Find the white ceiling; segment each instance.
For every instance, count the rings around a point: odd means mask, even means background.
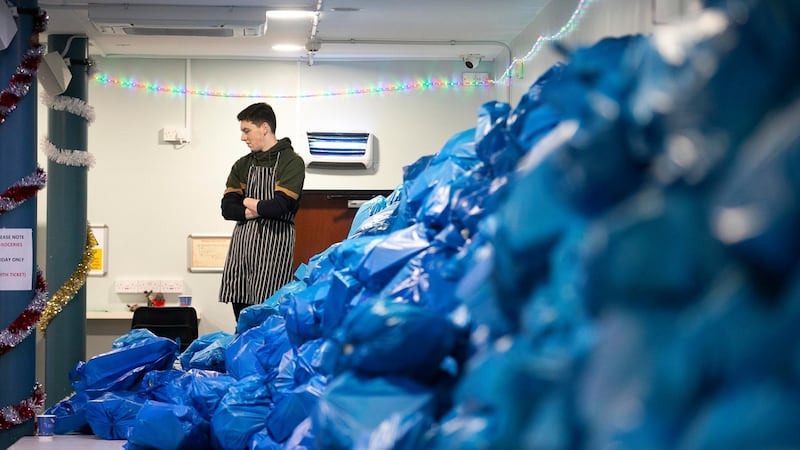
[[[270,47],[277,43],[306,44],[312,35],[321,41],[320,49],[312,54],[313,60],[428,59],[446,60],[460,59],[467,54],[479,54],[489,61],[500,55],[508,57],[507,45],[526,27],[550,0],[228,0],[223,6],[265,7],[269,9],[302,9],[319,13],[313,18],[289,21],[269,20],[264,35],[260,37],[225,37],[123,36],[100,33],[88,18],[89,3],[108,5],[133,5],[222,6],[218,0],[72,0],[42,0],[38,5],[50,15],[46,34],[88,35],[90,42],[90,54],[112,57],[146,57],[284,59],[308,60],[309,52],[304,49],[289,53],[278,53]]]

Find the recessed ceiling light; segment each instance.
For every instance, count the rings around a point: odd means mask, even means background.
[[[270,19],[286,20],[303,19],[310,18],[314,16],[314,12],[310,11],[302,10],[270,10],[266,12],[266,16]]]
[[[291,44],[276,44],[272,46],[272,49],[277,51],[284,52],[289,52],[302,50],[305,48],[303,45]]]

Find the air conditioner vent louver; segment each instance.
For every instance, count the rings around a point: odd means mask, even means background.
[[[101,33],[108,34],[143,36],[181,36],[214,37],[252,37],[263,36],[266,29],[266,7],[260,7],[145,5],[118,5],[88,4],[88,15],[90,20]]]
[[[348,168],[370,169],[373,165],[374,149],[374,137],[371,133],[353,132],[307,132],[307,136],[310,155],[310,159],[307,163],[307,167]]]
[[[176,36],[199,37],[233,37],[236,31],[232,28],[149,28],[123,27],[122,32],[127,35],[146,36]]]

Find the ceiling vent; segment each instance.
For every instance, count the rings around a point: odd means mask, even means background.
[[[216,37],[254,37],[263,36],[266,29],[266,8],[260,7],[139,5],[121,5],[89,4],[88,9],[89,19],[99,32],[107,34],[146,36],[183,36]]]

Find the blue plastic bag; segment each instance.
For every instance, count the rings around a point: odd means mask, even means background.
[[[460,236],[460,240],[456,238],[447,240],[455,243],[454,248],[460,248],[464,240],[473,237],[477,232],[480,224],[488,215],[492,213],[501,205],[507,179],[503,178],[493,178],[489,167],[483,166],[469,172],[468,176],[458,180],[452,185],[453,191],[452,202],[449,223]]]
[[[295,388],[307,383],[311,378],[318,374],[321,364],[322,348],[325,340],[320,339],[306,342],[298,348],[284,354],[278,368],[277,374],[272,382],[273,386],[277,392],[290,392]]]
[[[315,438],[313,432],[313,426],[311,416],[305,419],[296,427],[287,441],[283,443],[282,449],[289,450],[287,449],[298,450],[315,450],[314,444]]]
[[[135,426],[136,416],[146,400],[132,393],[118,393],[108,392],[88,402],[85,408],[86,419],[95,435],[102,439],[109,440],[127,440]]]
[[[304,276],[301,280],[309,285],[312,285],[321,280],[328,278],[331,270],[335,269],[335,262],[334,253],[339,250],[342,243],[334,243],[322,252],[310,258]]]
[[[464,274],[455,290],[455,296],[468,312],[472,323],[489,332],[490,336],[499,337],[515,331],[515,318],[508,317],[500,306],[500,302],[497,297],[497,291],[491,280],[495,266],[494,259],[495,246],[480,233],[465,250],[461,257]]]
[[[169,370],[156,370],[145,373],[141,384],[141,388],[138,392],[145,398],[162,402],[174,404],[189,404],[190,400],[186,394],[186,390],[191,378],[190,374],[180,370],[173,369]]]
[[[386,198],[381,195],[377,195],[361,204],[356,212],[348,232],[348,237],[351,237],[356,232],[366,219],[376,214],[386,207]]]
[[[433,246],[411,259],[381,291],[379,295],[384,298],[389,298],[419,305],[441,314],[446,314],[461,304],[455,297],[455,289],[463,273],[454,268],[451,259],[455,257],[454,251],[437,246]]]
[[[406,225],[411,225],[424,219],[429,223],[433,224],[446,222],[449,211],[449,188],[452,183],[464,177],[466,173],[479,162],[474,158],[464,159],[451,158],[431,163],[429,169],[423,172],[420,177],[407,187],[408,197],[402,198],[409,214],[413,211],[413,215],[406,221]]]
[[[429,247],[430,243],[426,236],[425,230],[422,225],[415,225],[404,229],[396,231],[385,237],[376,241],[364,258],[362,263],[357,268],[357,278],[365,284],[365,286],[373,290],[380,290],[408,260],[421,251]]]
[[[534,83],[520,100],[514,110],[510,112],[507,122],[507,131],[511,145],[514,145],[522,151],[526,153],[544,136],[562,120],[562,116],[557,112],[553,105],[547,103],[542,100],[542,91],[558,87],[558,83],[565,67],[563,63],[556,63],[544,72]]]
[[[322,334],[322,317],[326,299],[329,293],[330,283],[319,282],[295,294],[288,294],[278,309],[285,320],[287,335],[294,346],[298,346],[307,341],[319,338]]]
[[[144,403],[136,417],[134,427],[128,438],[131,450],[138,446],[144,448],[155,448],[161,450],[200,450],[213,448],[209,436],[209,424],[190,406],[165,403],[151,400]]]
[[[265,429],[254,434],[250,440],[247,450],[281,450],[296,449],[293,447],[285,447],[279,443],[275,442],[270,436],[267,430]]]
[[[567,384],[575,355],[567,353],[554,356],[537,354],[536,349],[527,342],[525,337],[517,335],[517,337],[507,337],[500,343],[475,354],[470,360],[469,369],[459,381],[454,393],[455,403],[460,406],[442,423],[447,431],[438,436],[436,449],[460,448],[456,444],[468,439],[488,443],[487,448],[541,448],[523,444],[528,424],[543,410],[543,406],[554,396],[568,395]],[[547,431],[552,434],[563,433],[564,428],[552,426]],[[457,423],[470,428],[460,430],[454,429]],[[555,436],[554,441],[563,442],[564,436]],[[567,445],[552,448],[572,448]]]
[[[647,175],[653,155],[636,153],[629,139],[632,127],[625,109],[635,82],[633,67],[624,65],[630,53],[637,50],[644,37],[635,35],[602,39],[592,46],[577,49],[570,54],[570,64],[564,67],[558,83],[542,90],[542,100],[553,106],[565,120],[578,126],[576,131],[553,155],[543,162],[551,169],[543,173],[556,192],[573,208],[585,215],[591,216],[609,207],[627,196],[642,184]]]
[[[329,255],[332,264],[328,268],[325,279],[329,277],[331,269],[336,270],[346,269],[355,274],[358,267],[362,265],[364,260],[371,250],[383,240],[386,236],[380,235],[378,236],[367,236],[348,239],[341,242],[333,248]]]
[[[137,328],[130,331],[116,339],[112,343],[112,349],[116,349],[128,346],[134,343],[141,341],[145,339],[156,338],[157,336],[149,330],[145,328]]]
[[[261,325],[250,329],[235,338],[225,351],[226,367],[230,375],[237,379],[241,379],[253,375],[258,375],[270,379],[274,377],[282,355],[292,347],[285,329],[285,321],[281,316],[271,315]]]
[[[304,420],[308,417],[315,407],[327,383],[323,377],[313,377],[305,384],[301,385],[290,391],[276,395],[275,403],[267,418],[266,425],[270,436],[277,442],[284,442],[290,437],[294,429]]]
[[[489,169],[495,178],[499,178],[505,176],[513,171],[520,157],[527,149],[518,148],[509,138],[507,130],[507,121],[510,108],[508,104],[499,102],[489,102],[482,106],[481,111],[488,110],[480,115],[487,115],[491,120],[491,127],[485,135],[476,140],[476,155]]]
[[[88,425],[85,408],[89,400],[88,396],[84,393],[76,392],[67,398],[60,401],[47,409],[44,414],[56,416],[54,431],[55,434],[67,434],[73,432],[77,432],[88,431]]]
[[[369,376],[388,375],[404,376],[422,382],[431,382],[439,373],[440,367],[447,356],[459,352],[458,346],[464,342],[455,326],[443,315],[414,304],[396,302],[382,299],[357,306],[347,317],[335,339],[343,350],[339,367]]]
[[[794,392],[778,380],[765,380],[759,383],[745,383],[725,389],[724,394],[719,396],[700,410],[697,419],[692,422],[680,447],[689,450],[709,449],[718,450],[733,448],[794,448],[800,440],[800,432],[792,418],[800,416],[800,405]],[[730,421],[735,421],[737,426],[731,428]]]
[[[227,347],[233,340],[235,336],[223,331],[220,331],[201,336],[192,342],[187,348],[179,357],[181,367],[185,370],[193,369],[210,370],[215,370],[221,372],[226,372],[224,352]]]
[[[329,284],[328,296],[325,301],[324,308],[320,311],[321,319],[321,329],[322,335],[328,337],[332,336],[336,329],[341,323],[350,307],[352,301],[358,294],[364,290],[363,283],[356,278],[349,269],[336,270],[332,272]]]
[[[189,378],[190,382],[187,388],[187,395],[191,398],[191,403],[195,410],[209,421],[216,410],[221,400],[228,391],[228,388],[236,382],[234,378],[228,375],[213,371],[191,370]]]
[[[647,189],[641,191],[589,226],[582,256],[586,279],[583,290],[591,309],[597,308],[599,304],[623,304],[629,307],[637,307],[646,304],[672,308],[682,307],[697,297],[717,274],[727,256],[722,245],[712,237],[707,225],[708,204],[696,189],[672,187],[665,189]]]
[[[230,387],[227,393],[220,402],[211,419],[211,429],[215,447],[227,450],[240,450],[247,447],[252,435],[265,428],[265,419],[273,405],[272,394],[270,388],[261,376],[256,375],[241,379]]]
[[[430,427],[436,406],[436,402],[431,391],[407,379],[394,377],[366,378],[347,372],[332,380],[320,398],[317,407],[312,415],[314,437],[314,448],[322,448],[332,450],[347,450],[355,448],[386,448],[410,450],[421,448],[422,434]]]
[[[109,391],[116,391],[127,390],[140,382],[145,373],[152,370],[163,370],[171,368],[175,360],[178,346],[172,339],[159,337],[145,339],[106,353],[94,357],[85,362],[80,362],[70,373],[70,379],[75,390],[79,392],[85,392],[91,397],[95,397]]]
[[[416,215],[420,205],[430,188],[430,178],[425,175],[434,160],[434,155],[426,155],[418,159],[410,165],[404,167],[403,182],[400,188],[403,192],[397,207],[397,215],[396,220],[402,225],[408,226]],[[466,135],[465,139],[472,140],[472,134],[471,132]],[[425,180],[418,180],[419,177],[425,177]]]
[[[348,238],[354,238],[366,236],[371,236],[387,234],[395,228],[398,221],[399,214],[398,212],[399,202],[389,203],[389,204],[382,209],[367,217],[355,228],[348,234]]]
[[[241,311],[236,328],[236,334],[239,335],[250,329],[258,326],[263,323],[266,319],[268,317],[279,313],[277,305],[270,302],[266,302],[261,304],[248,306]],[[283,287],[295,285],[291,282]]]
[[[721,181],[715,193],[711,208],[712,231],[717,239],[733,250],[736,256],[754,269],[765,285],[779,286],[792,274],[800,261],[800,198],[800,182],[797,175],[800,171],[800,135],[797,124],[800,119],[800,98],[795,98],[791,105],[778,111],[767,119],[747,142],[727,175]]]

